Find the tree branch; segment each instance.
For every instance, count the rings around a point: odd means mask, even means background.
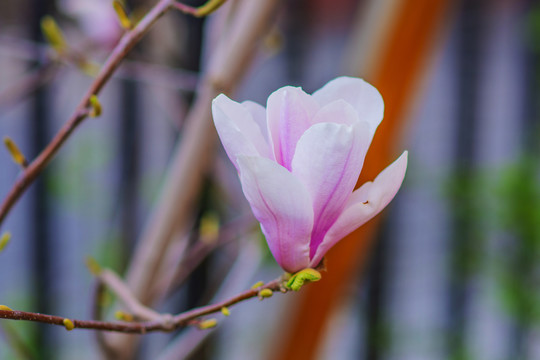
[[[133,29],[125,34],[121,39],[101,69],[98,75],[91,85],[72,115],[47,146],[29,165],[22,173],[4,200],[0,207],[0,224],[3,222],[10,210],[25,191],[33,182],[52,159],[71,134],[88,115],[89,100],[92,95],[97,95],[129,52],[140,40],[148,31],[155,22],[171,8],[173,0],[160,0]]]
[[[147,320],[158,320],[165,316],[141,304],[134,296],[131,291],[119,276],[111,270],[105,269],[99,273],[99,280],[103,282],[120,300],[128,309],[133,315],[140,319]]]
[[[281,277],[255,289],[247,290],[231,298],[215,304],[197,308],[172,316],[162,315],[162,320],[157,320],[142,322],[123,322],[117,321],[113,322],[105,321],[67,319],[73,323],[74,329],[87,329],[116,332],[136,334],[145,334],[151,332],[170,332],[183,327],[198,323],[198,318],[221,311],[222,308],[231,306],[246,300],[259,296],[260,291],[266,289],[287,293],[287,290],[284,285],[284,279]],[[65,323],[66,318],[57,316],[28,312],[20,311],[0,310],[0,319],[20,320],[50,324],[66,327]]]

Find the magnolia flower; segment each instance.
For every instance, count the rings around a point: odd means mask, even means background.
[[[261,227],[273,256],[284,270],[293,273],[309,267],[314,268],[320,263],[327,251],[341,239],[378,214],[394,197],[402,183],[407,165],[407,152],[403,153],[396,161],[379,174],[373,182],[368,182],[354,190],[366,154],[376,130],[383,117],[384,105],[381,95],[373,86],[358,78],[340,77],[331,81],[310,96],[300,88],[286,86],[272,93],[268,99],[266,108],[251,101],[238,103],[221,94],[213,100],[212,111],[217,132],[229,157],[238,171],[243,191]]]

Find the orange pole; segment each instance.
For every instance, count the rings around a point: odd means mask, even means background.
[[[449,8],[450,0],[406,0],[394,18],[394,22],[380,55],[380,60],[367,79],[380,90],[385,102],[385,117],[377,131],[366,160],[365,165],[359,180],[359,184],[374,179],[379,172],[393,161],[402,150],[400,141],[400,131],[403,127],[408,104],[411,100],[432,51],[435,38],[443,28]],[[346,284],[357,281],[356,277],[361,266],[365,264],[371,243],[380,223],[380,217],[377,217],[344,239],[327,254],[328,272],[323,274],[323,279],[302,289],[297,309],[287,320],[285,335],[281,339],[279,349],[271,355],[271,359],[285,359],[298,360],[315,358],[317,349],[330,316],[340,299]]]

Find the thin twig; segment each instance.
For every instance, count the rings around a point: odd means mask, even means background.
[[[235,260],[233,265],[217,292],[210,301],[213,302],[219,299],[227,298],[246,288],[263,261],[263,252],[259,245],[250,238],[245,238],[240,245],[240,250]],[[182,332],[163,349],[156,358],[156,360],[188,359],[193,352],[199,347],[203,345],[205,340],[211,335],[214,329],[210,329],[204,332],[199,331],[194,328],[189,328]]]
[[[164,295],[153,290],[160,276],[162,260],[175,236],[186,231],[203,179],[212,162],[217,136],[211,118],[211,101],[221,92],[229,93],[238,83],[249,67],[250,61],[256,49],[256,44],[267,30],[279,3],[278,0],[251,1],[247,0],[242,3],[229,28],[223,29],[227,36],[213,51],[195,101],[185,121],[186,127],[183,133],[183,140],[177,148],[172,160],[168,176],[158,203],[138,243],[127,272],[126,281],[131,290],[143,304],[152,304]],[[169,286],[162,288],[168,290]]]
[[[197,8],[181,3],[175,1],[172,5],[174,8],[186,14],[194,16],[197,16]]]
[[[113,78],[127,79],[153,85],[157,85],[169,89],[191,92],[195,91],[198,81],[198,73],[193,71],[133,60],[124,59],[121,66],[113,73]],[[5,52],[14,58],[29,61],[42,61],[43,64],[36,72],[54,64],[58,66],[63,64],[56,58],[52,58],[46,52],[47,47],[39,43],[20,38],[13,38],[5,36],[0,36],[0,53]],[[12,92],[18,93],[17,89],[25,87],[20,83],[30,82],[28,79],[24,79],[10,89],[3,90],[0,96],[0,108],[15,102],[4,100],[4,98],[23,98],[23,96],[12,96]],[[30,78],[37,75],[33,73],[26,75]],[[43,60],[38,60],[42,58],[46,58]]]
[[[93,320],[102,320],[104,315],[103,299],[105,295],[106,290],[106,286],[98,277],[94,285],[93,290],[91,310],[91,316]],[[98,345],[98,348],[101,352],[104,358],[117,358],[116,353],[107,340],[104,333],[100,331],[96,331],[94,334],[95,339]]]
[[[0,108],[3,108],[14,105],[51,81],[57,73],[60,67],[58,62],[50,61],[29,73],[24,75],[24,78],[12,86],[0,92]]]
[[[258,288],[247,290],[227,300],[215,304],[193,309],[170,317],[162,316],[164,319],[144,322],[123,322],[117,321],[113,322],[105,321],[67,319],[72,322],[74,329],[87,329],[116,332],[136,334],[145,334],[151,332],[170,332],[177,329],[198,323],[197,319],[203,316],[218,312],[220,312],[222,308],[231,306],[246,300],[259,296],[260,291],[266,289],[274,291],[288,292],[283,284],[284,280],[281,277]],[[67,318],[30,312],[18,311],[0,310],[0,319],[20,320],[50,324],[51,325],[66,326],[65,322]]]
[[[137,25],[134,29],[126,33],[121,39],[103,66],[96,79],[95,79],[70,118],[43,151],[30,164],[23,172],[7,195],[0,207],[0,224],[2,223],[12,207],[29,186],[33,182],[55,155],[71,134],[77,127],[88,115],[87,109],[89,105],[90,96],[98,94],[116,69],[129,52],[140,40],[157,20],[169,10],[171,9],[172,0],[160,0]]]
[[[180,11],[195,17],[203,17],[208,15],[213,12],[226,2],[226,0],[208,0],[202,5],[196,8],[182,3],[177,2],[173,2],[172,6]]]
[[[218,248],[231,242],[246,231],[249,227],[253,225],[253,216],[244,216],[234,220],[223,226],[219,233],[218,239],[214,242],[210,244],[200,241],[196,242],[188,251],[188,252],[182,259],[172,279],[172,282],[167,292],[180,286],[203,260],[212,252]]]
[[[16,332],[13,328],[9,327],[6,322],[6,324],[1,324],[0,329],[0,333],[3,333],[5,337],[12,349],[19,359],[24,359],[28,360],[35,359],[36,355],[33,350],[23,339],[21,335]]]
[[[142,320],[160,320],[163,316],[161,314],[141,304],[134,296],[131,291],[119,276],[111,270],[105,269],[100,272],[99,279],[114,293],[133,315]]]

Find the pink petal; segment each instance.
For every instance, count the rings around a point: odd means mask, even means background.
[[[313,118],[320,107],[313,99],[300,88],[287,86],[280,89],[271,94],[268,99],[267,106],[268,131],[271,141],[272,148],[277,162],[290,170],[297,142],[301,136],[313,123]]]
[[[350,105],[344,104],[346,106],[332,107],[332,111],[324,111],[327,115],[353,124],[353,126],[343,125],[332,123],[321,123],[314,125],[305,132],[298,142],[292,166],[293,175],[304,183],[313,200],[314,216],[314,224],[310,246],[310,256],[313,257],[317,248],[328,230],[342,212],[348,199],[351,195],[360,173],[368,146],[369,135],[369,124],[357,121],[356,114]]]
[[[286,169],[273,161],[261,157],[239,156],[238,161],[243,192],[251,206],[254,215],[261,224],[262,230],[266,237],[270,249],[276,260],[285,271],[294,272],[306,268],[309,263],[309,245],[313,222],[313,211],[309,194],[303,184]]]
[[[346,77],[339,77],[331,81],[315,92],[312,96],[321,106],[323,106],[337,100],[342,99],[352,105],[358,113],[359,119],[369,123],[372,137],[383,118],[384,110],[384,103],[381,95],[376,88],[363,80],[358,78]]]
[[[343,212],[329,230],[316,252],[310,263],[312,267],[318,264],[329,249],[344,237],[368,221],[380,212],[393,198],[399,189],[403,181],[405,175],[407,164],[407,150],[398,159],[379,174],[373,182],[366,183],[352,194]]]
[[[353,125],[361,121],[358,116],[356,109],[351,105],[345,101],[340,99],[324,105],[315,115],[313,121],[314,124],[323,122],[349,125]]]
[[[221,141],[229,157],[238,170],[236,159],[238,155],[245,155],[270,157],[271,153],[267,139],[262,133],[260,128],[253,118],[252,114],[243,105],[236,102],[221,94],[212,101],[212,110],[214,122]]]

